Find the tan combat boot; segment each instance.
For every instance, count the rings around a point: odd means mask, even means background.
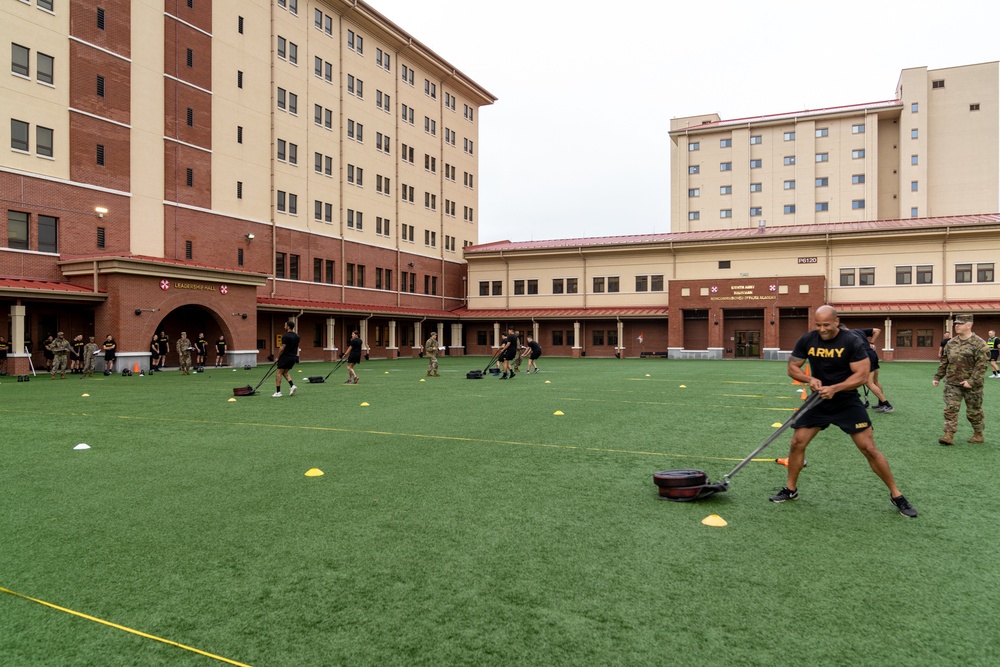
[[[953,436],[953,432],[945,432],[944,435],[937,441],[942,445],[954,445]]]
[[[984,437],[982,432],[975,432],[973,436],[967,441],[970,443],[984,443]]]

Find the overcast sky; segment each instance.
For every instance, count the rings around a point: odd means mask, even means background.
[[[669,232],[669,130],[670,118],[716,112],[724,119],[892,99],[901,69],[924,66],[931,69],[1000,60],[1000,1],[978,0],[956,3],[884,0],[842,4],[779,0],[677,4],[661,0],[609,3],[551,0],[515,3],[480,0],[365,0],[384,15],[500,99],[480,112],[479,242]]]

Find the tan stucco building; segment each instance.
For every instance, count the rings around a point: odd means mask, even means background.
[[[465,298],[463,248],[478,242],[479,109],[496,101],[488,91],[370,5],[359,0],[167,1],[24,0],[0,5],[0,23],[5,26],[0,88],[3,105],[0,139],[9,149],[0,154],[0,307],[8,323],[0,331],[12,341],[14,373],[27,369],[26,342],[38,361],[43,337],[58,330],[117,338],[120,356],[147,366],[150,335],[163,330],[175,338],[181,330],[228,338],[230,361],[254,363],[274,352],[284,319],[297,319],[305,359],[332,358],[356,327],[373,355],[409,354],[423,343],[422,327],[444,328]],[[445,342],[461,354],[461,338]]]

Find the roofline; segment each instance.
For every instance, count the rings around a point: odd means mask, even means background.
[[[863,112],[892,110],[894,107],[903,108],[903,101],[894,98],[890,100],[823,108],[722,120],[705,122],[698,124],[669,131],[669,136],[681,136],[694,132],[715,130],[722,128],[747,125],[764,125],[769,123],[784,122],[801,118],[814,118],[818,116],[835,116]]]

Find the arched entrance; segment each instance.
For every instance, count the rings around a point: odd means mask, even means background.
[[[233,332],[210,308],[197,304],[185,304],[174,309],[161,318],[148,333],[147,340],[151,340],[153,334],[161,334],[165,332],[168,337],[170,345],[170,352],[165,361],[165,366],[174,366],[178,364],[178,359],[175,341],[179,339],[183,331],[193,344],[197,342],[199,335],[203,334],[207,343],[206,365],[215,365],[215,344],[220,336],[224,336],[230,349],[233,349]],[[196,358],[192,352],[192,362]],[[233,364],[231,358],[228,363]]]

